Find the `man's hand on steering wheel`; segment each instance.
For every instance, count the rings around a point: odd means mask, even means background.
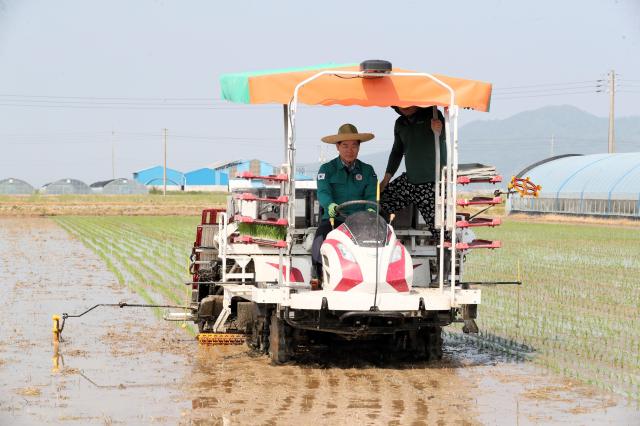
[[[338,204],[334,203],[330,203],[328,207],[328,214],[330,218],[335,218],[338,214],[337,210]]]
[[[342,211],[347,207],[355,205],[359,205],[363,204],[373,206],[367,210],[375,212],[375,208],[377,207],[377,203],[373,201],[365,200],[352,200],[339,204],[341,205],[336,205],[333,203],[329,205],[329,214],[331,218],[331,207],[335,205],[334,209],[336,214],[344,217],[345,215]]]

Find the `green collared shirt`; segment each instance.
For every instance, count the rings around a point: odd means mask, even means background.
[[[352,168],[347,168],[341,160],[339,156],[334,159],[324,164],[320,168],[317,177],[317,188],[318,200],[324,211],[321,219],[329,219],[328,206],[332,203],[340,204],[345,202],[355,200],[363,200],[376,201],[376,195],[377,177],[372,166],[356,159]],[[363,205],[352,206],[345,209],[344,214],[348,215],[358,211],[364,210],[371,206]]]
[[[409,117],[400,116],[396,121],[394,128],[394,143],[389,158],[386,172],[393,176],[398,169],[401,162],[404,157],[407,178],[410,183],[415,184],[431,183],[435,182],[435,138],[431,127],[432,107],[419,109],[415,114]],[[447,152],[444,125],[439,139],[440,145],[439,151],[440,155],[440,171],[446,164]],[[444,124],[444,117],[438,110],[438,117]]]

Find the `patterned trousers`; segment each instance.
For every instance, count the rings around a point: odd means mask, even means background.
[[[408,181],[405,172],[402,175],[390,182],[381,194],[380,209],[386,218],[391,213],[397,212],[401,210],[411,203],[417,207],[426,223],[428,229],[436,238],[439,237],[439,231],[435,227],[435,183],[413,184]]]

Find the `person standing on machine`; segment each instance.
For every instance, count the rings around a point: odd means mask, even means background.
[[[446,140],[443,129],[444,117],[436,106],[424,108],[415,106],[408,107],[391,107],[401,116],[395,121],[394,132],[394,143],[389,157],[385,175],[380,185],[381,192],[380,209],[385,218],[412,203],[418,208],[426,223],[428,229],[434,237],[438,238],[439,232],[435,227],[435,200],[437,175],[446,164],[447,153]],[[404,156],[406,172],[390,182],[399,167]],[[435,135],[439,135],[439,147],[435,142]],[[435,161],[439,153],[439,162]]]
[[[322,213],[321,220],[315,235],[312,250],[312,279],[318,279],[321,275],[322,263],[320,253],[320,248],[329,231],[344,222],[344,216],[371,208],[364,204],[346,207],[339,212],[342,217],[338,217],[337,207],[344,202],[355,200],[364,200],[376,202],[377,177],[372,166],[357,159],[361,143],[373,139],[374,135],[370,133],[359,133],[354,125],[348,123],[340,126],[337,134],[321,138],[323,142],[336,145],[338,157],[326,163],[322,164],[317,175],[317,194]],[[333,225],[330,219],[334,219]]]

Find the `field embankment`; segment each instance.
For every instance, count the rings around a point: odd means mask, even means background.
[[[199,216],[202,209],[225,206],[227,193],[194,193],[170,192],[165,196],[158,194],[132,195],[45,195],[37,194],[29,196],[16,196],[0,195],[0,216],[122,216],[170,216],[174,215],[185,216],[191,215]]]

